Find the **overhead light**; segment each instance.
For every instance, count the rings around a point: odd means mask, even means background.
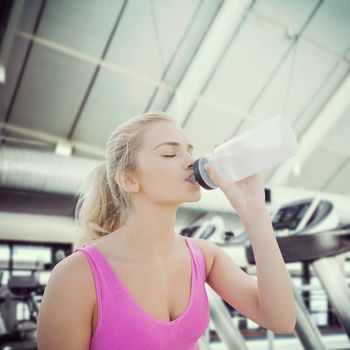
[[[58,155],[67,156],[71,156],[72,154],[73,149],[73,145],[70,143],[64,140],[59,140],[59,141],[56,145],[55,149],[55,153]]]
[[[4,84],[6,79],[6,77],[5,68],[3,64],[0,64],[0,84]]]

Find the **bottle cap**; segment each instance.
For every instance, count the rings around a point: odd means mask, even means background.
[[[215,184],[211,181],[209,175],[206,171],[204,167],[204,165],[209,162],[208,161],[205,157],[201,157],[194,162],[193,171],[194,169],[194,176],[199,185],[208,190],[211,190],[216,188]]]

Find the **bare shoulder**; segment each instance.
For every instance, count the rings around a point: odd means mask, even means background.
[[[48,283],[49,284],[61,287],[68,290],[70,295],[75,298],[83,299],[85,305],[89,305],[93,308],[95,304],[95,293],[93,276],[89,262],[83,253],[76,252],[68,256],[55,265],[55,266],[51,273]]]
[[[74,282],[77,280],[85,286],[91,282],[93,282],[93,278],[90,265],[87,259],[83,253],[77,252],[68,256],[56,264],[52,272],[56,277],[61,276],[61,277]]]
[[[87,349],[89,345],[92,330],[91,325],[93,311],[95,303],[93,278],[90,267],[88,262],[83,254],[77,252],[68,256],[55,265],[51,273],[47,283],[39,310],[37,326],[37,334],[38,348],[53,349]]]
[[[214,261],[215,255],[218,248],[217,245],[211,242],[204,239],[192,237],[200,248],[203,253],[205,257],[207,270],[207,280],[214,263]]]

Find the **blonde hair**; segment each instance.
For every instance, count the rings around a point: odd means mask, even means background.
[[[118,180],[120,174],[125,171],[132,171],[136,169],[136,155],[142,144],[142,140],[145,130],[153,123],[159,121],[168,121],[175,122],[174,118],[162,112],[151,112],[139,115],[131,118],[114,129],[107,142],[106,147],[106,160],[90,172],[85,179],[82,184],[78,194],[78,200],[75,211],[75,219],[78,227],[79,235],[77,242],[78,246],[86,245],[114,231],[124,223],[127,216],[133,208],[132,202],[129,194],[115,181],[115,176]]]

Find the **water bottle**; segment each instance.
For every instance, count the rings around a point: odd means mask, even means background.
[[[275,116],[259,123],[251,129],[239,135],[234,137],[223,144],[215,148],[213,152],[205,155],[196,160],[194,164],[194,176],[199,185],[208,190],[214,189],[217,187],[210,178],[204,167],[206,163],[211,163],[224,180],[228,182],[235,182],[262,171],[271,167],[287,159],[296,154],[297,148],[297,141],[294,133],[286,118],[279,116]]]

